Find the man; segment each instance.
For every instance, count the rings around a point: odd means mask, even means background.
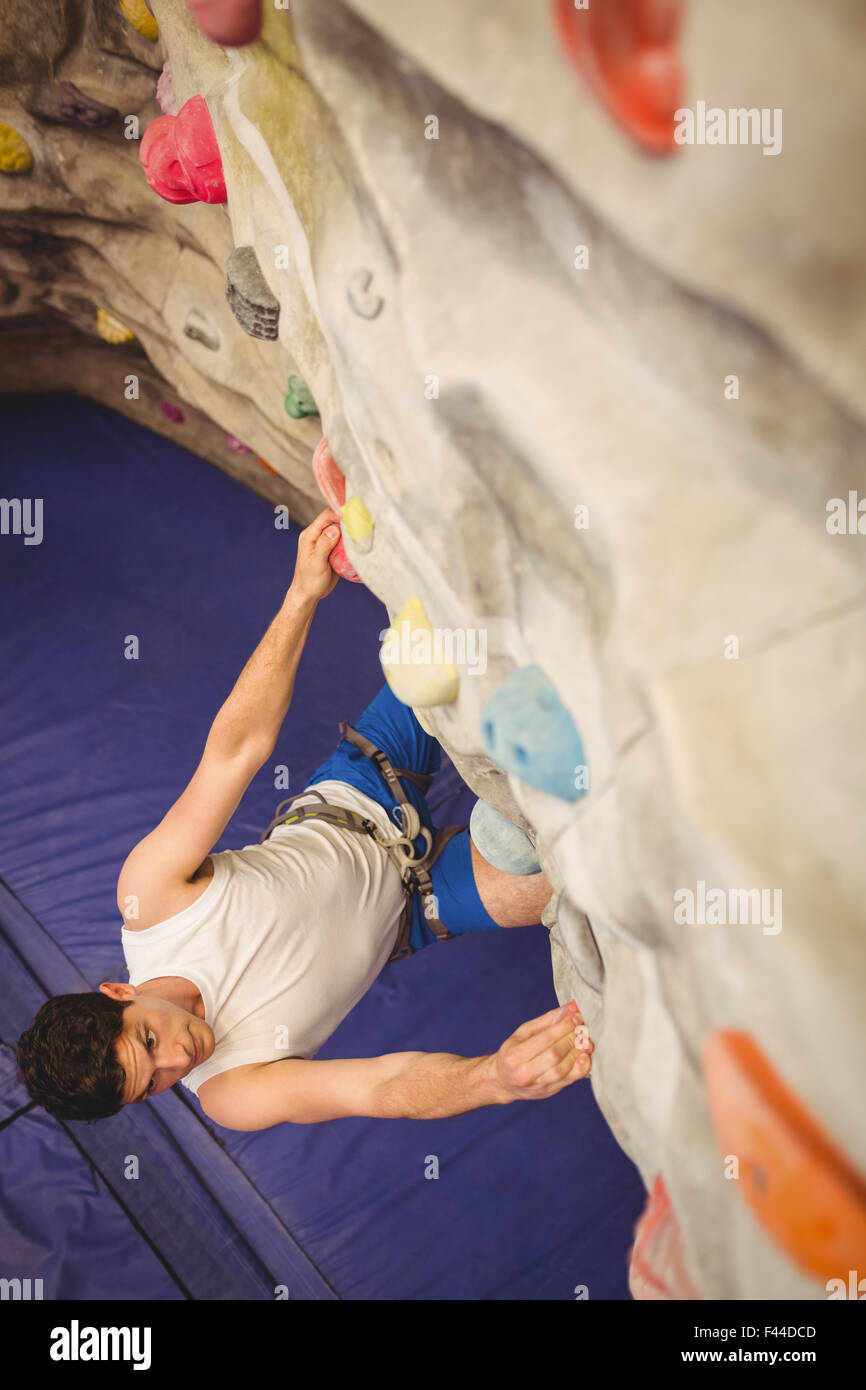
[[[363,1059],[314,1061],[314,1055],[372,983],[394,950],[405,893],[400,872],[383,845],[400,836],[393,816],[399,800],[414,807],[421,825],[431,827],[423,794],[409,778],[396,797],[371,758],[346,739],[312,777],[312,790],[293,802],[293,814],[260,845],[210,854],[254,776],[271,756],[292,698],[295,675],[317,605],[338,582],[328,559],[340,535],[336,514],[326,509],[300,536],[294,578],[282,605],[213,722],[199,766],[183,793],[156,828],[132,849],[122,868],[116,890],[130,983],[104,982],[96,994],[66,995],[47,1001],[18,1045],[19,1065],[32,1097],[60,1119],[99,1119],[181,1083],[197,1094],[207,1116],[226,1128],[251,1131],[284,1122],[311,1123],[346,1116],[437,1118],[516,1099],[543,1099],[590,1072],[592,1047],[575,1002],[524,1024],[492,1055],[474,1058],[410,1051]],[[536,923],[552,890],[542,874],[514,877],[486,863],[465,831],[451,839],[431,870],[436,913],[452,934]],[[357,733],[414,776],[436,771],[439,747],[386,686],[358,722]],[[409,942],[415,950],[433,941],[415,895]],[[338,819],[364,822],[369,833],[355,833]],[[322,800],[339,810],[328,820],[321,813]]]

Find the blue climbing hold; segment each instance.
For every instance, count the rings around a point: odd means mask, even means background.
[[[588,774],[582,741],[572,718],[549,679],[540,667],[533,665],[513,670],[488,699],[482,713],[482,737],[488,756],[507,772],[534,787],[569,801],[576,801],[585,795],[588,785]]]
[[[473,808],[470,819],[470,837],[485,860],[498,869],[514,875],[532,875],[542,871],[533,845],[528,836],[504,816],[483,800],[478,800]]]

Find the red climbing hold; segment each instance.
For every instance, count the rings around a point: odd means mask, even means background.
[[[634,1300],[651,1301],[671,1300],[678,1301],[693,1301],[701,1298],[690,1273],[682,1234],[664,1180],[658,1174],[642,1214],[635,1229],[635,1242],[631,1252],[629,1270],[629,1288]]]
[[[221,157],[211,117],[203,97],[197,94],[185,103],[176,116],[164,115],[152,121],[141,141],[140,158],[149,184],[163,199],[176,204],[184,204],[199,201],[207,203],[224,203],[227,197]]]
[[[199,28],[211,41],[226,47],[238,47],[253,43],[260,35],[262,24],[262,9],[261,0],[188,0],[189,9]]]
[[[323,438],[315,450],[313,458],[313,468],[317,483],[324,497],[334,511],[339,513],[345,503],[346,495],[345,477],[331,454],[327,440]],[[341,577],[354,582],[363,582],[352,565],[346,553],[342,537],[330,555],[330,563],[333,570]]]
[[[313,457],[313,468],[317,483],[323,495],[333,510],[339,512],[345,503],[345,477],[330,452],[327,439],[323,438],[315,450]]]
[[[681,0],[609,0],[578,9],[573,0],[554,0],[555,23],[561,45],[617,121],[646,149],[657,154],[672,153],[677,147],[674,138],[676,110],[681,106],[682,74],[676,43],[681,11]]]

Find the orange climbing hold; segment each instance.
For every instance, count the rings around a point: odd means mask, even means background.
[[[261,465],[270,473],[278,477],[283,476],[275,469],[262,457],[257,455],[256,457]],[[234,436],[229,436],[230,441]]]
[[[682,72],[676,45],[681,9],[680,0],[605,0],[578,8],[573,0],[554,0],[554,17],[560,43],[588,83],[615,118],[639,144],[652,153],[666,154],[674,152],[675,111],[681,106]]]
[[[327,440],[323,438],[315,450],[313,458],[313,468],[317,483],[324,497],[334,511],[340,513],[346,501],[346,488],[345,477],[331,454]],[[363,582],[352,565],[346,552],[342,537],[330,555],[330,565],[339,576],[354,582]]]
[[[738,1191],[771,1237],[803,1271],[821,1280],[847,1276],[849,1269],[862,1269],[866,1263],[866,1182],[778,1075],[753,1040],[743,1033],[716,1031],[705,1048],[703,1064],[711,1115],[723,1154],[737,1157],[739,1165]]]

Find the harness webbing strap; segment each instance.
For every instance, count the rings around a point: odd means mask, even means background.
[[[355,811],[333,805],[313,788],[299,795],[316,797],[320,805],[301,807],[287,815],[298,796],[289,798],[279,804],[274,818],[260,838],[259,843],[266,841],[278,825],[299,823],[307,819],[319,818],[353,831],[370,835],[391,858],[401,875],[405,896],[396,942],[388,963],[404,958],[414,953],[410,942],[413,894],[419,892],[423,904],[425,921],[438,940],[452,939],[452,934],[438,916],[436,898],[429,870],[453,836],[467,827],[460,825],[442,827],[432,834],[420,824],[419,814],[407,797],[399,779],[406,777],[426,793],[432,781],[432,776],[394,767],[385,754],[345,721],[339,725],[341,736],[373,761],[400,806],[403,835],[391,838],[386,837],[372,820]],[[418,858],[413,842],[419,835],[424,838],[428,849]]]
[[[382,751],[345,721],[339,724],[340,734],[350,743],[375,762],[386,782],[399,802],[404,803],[407,799],[398,779],[405,778],[412,782],[424,793],[428,791],[433,779],[432,774],[423,774],[393,766]]]

